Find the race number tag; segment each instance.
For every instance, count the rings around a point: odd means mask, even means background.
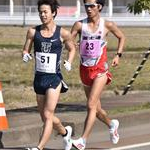
[[[57,55],[53,53],[46,53],[36,52],[36,71],[48,73],[56,73],[56,65]]]
[[[95,57],[99,57],[101,53],[101,41],[99,40],[83,40],[80,45],[80,52],[81,56],[85,56],[90,58]]]

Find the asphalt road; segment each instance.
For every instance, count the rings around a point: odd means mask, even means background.
[[[119,130],[120,138],[120,140],[118,144],[114,145],[109,141],[109,133],[106,127],[101,126],[103,129],[104,127],[104,132],[93,131],[90,136],[89,140],[88,140],[86,149],[89,150],[150,150],[150,124],[148,123],[144,124],[138,125],[137,126],[123,127]],[[48,144],[46,150],[63,150],[63,145],[62,138],[59,136],[58,135],[55,139],[51,139],[51,140]],[[78,136],[73,137],[73,139],[79,138],[78,137]],[[72,148],[72,150],[75,150],[75,148]],[[35,144],[36,143],[32,144],[35,145]]]
[[[102,133],[104,134],[97,133],[99,132],[93,133],[92,132],[92,136],[91,136],[87,145],[87,149],[90,150],[150,150],[150,133],[149,128],[150,130],[150,124],[148,123],[146,124],[144,124],[126,128],[122,128],[119,130],[120,136],[120,140],[118,144],[117,145],[113,145],[109,140],[109,133],[107,132]]]
[[[120,135],[120,140],[117,145],[113,145],[109,140],[109,135],[108,128],[102,122],[96,121],[90,137],[87,142],[86,150],[146,150],[150,150],[150,110],[143,111],[139,111],[132,113],[117,114],[111,117],[116,118],[120,121],[119,133]],[[34,125],[39,125],[40,121],[39,114],[35,111],[29,109],[27,110],[18,110],[14,112],[10,111],[8,115],[11,127],[8,132],[3,132],[3,134],[0,134],[0,146],[1,148],[4,144],[4,148],[0,150],[20,150],[26,147],[33,146],[37,145],[39,133],[39,126]],[[73,119],[74,123],[71,125],[74,125],[75,135],[72,139],[77,139],[81,135],[83,126],[83,122],[85,118],[85,105],[81,104],[63,104],[59,105],[58,111],[57,115],[63,120],[69,122]],[[150,93],[138,94],[130,95],[122,97],[112,97],[104,100],[103,104],[108,111],[110,108],[107,106],[111,106],[112,109],[124,106],[128,107],[138,105],[142,103],[144,104],[150,101]],[[45,150],[63,150],[63,146],[62,137],[54,132],[53,135],[47,145]],[[82,112],[78,111],[78,109],[82,109]]]
[[[109,133],[104,126],[104,132],[93,131],[91,134],[89,139],[87,143],[87,150],[150,150],[150,124],[148,123],[144,124],[138,125],[137,126],[133,126],[122,128],[119,130],[120,136],[120,140],[118,144],[114,145],[109,141]],[[57,135],[55,139],[51,139],[47,146],[45,147],[48,147],[44,150],[63,150],[63,144],[61,136]],[[1,150],[20,150],[24,149],[25,146],[21,147],[17,147],[13,146],[15,147],[5,147],[4,149],[0,149]],[[36,143],[35,143],[34,143],[29,146],[36,145]],[[72,138],[75,139],[79,137],[77,136],[75,137]],[[75,150],[73,147],[72,150]],[[102,127],[103,129],[103,126]],[[17,144],[17,141],[16,142]]]
[[[133,126],[122,128],[119,130],[120,136],[120,140],[118,144],[114,145],[109,141],[109,135],[108,131],[104,128],[104,132],[92,132],[87,144],[87,150],[150,150],[150,124],[148,123],[144,124],[138,125],[137,126]],[[61,136],[56,136],[56,138],[51,140],[46,147],[48,147],[44,150],[63,150],[63,144]],[[23,147],[17,147],[13,146],[15,147],[8,147],[0,150],[21,150],[25,148]],[[76,136],[77,137],[72,137],[75,139],[78,137]],[[72,150],[75,150],[73,147]],[[32,144],[35,145],[35,143]]]
[[[87,143],[87,150],[150,150],[150,124],[148,123],[145,124],[142,124],[140,125],[121,128],[119,131],[120,136],[120,140],[118,144],[114,145],[109,141],[109,133],[104,126],[104,132],[93,131],[91,134],[89,139]],[[63,150],[63,144],[61,136],[57,135],[56,138],[50,140],[50,141],[46,147],[48,147],[44,150]],[[17,147],[13,146],[15,147],[5,147],[4,149],[0,149],[1,150],[21,150],[25,148],[23,147]],[[78,136],[73,137],[73,139],[79,138],[78,137]],[[35,145],[37,143],[34,143],[29,146]],[[72,150],[75,150],[73,147]],[[102,127],[103,129],[103,126]],[[17,144],[17,141],[16,142]],[[14,144],[15,146],[15,143]]]

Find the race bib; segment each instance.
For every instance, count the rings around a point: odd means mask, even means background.
[[[101,41],[99,40],[83,40],[82,42],[81,40],[80,47],[80,52],[81,56],[85,56],[89,58],[95,57],[99,57],[101,53]]]
[[[36,71],[48,73],[56,73],[56,67],[57,55],[53,53],[46,53],[36,52]]]

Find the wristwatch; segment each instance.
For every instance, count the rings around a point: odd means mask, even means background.
[[[122,55],[122,53],[117,52],[117,54],[116,55],[120,58]]]

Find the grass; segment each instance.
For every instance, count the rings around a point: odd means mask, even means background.
[[[149,28],[147,27],[139,28],[141,27],[121,27],[121,29],[124,33],[127,38],[126,39],[125,50],[134,51],[141,51],[141,49],[146,48],[148,45],[149,47],[149,42],[150,38],[149,33]],[[25,28],[17,26],[4,26],[6,27],[0,26],[0,37],[1,35],[0,44],[0,48],[8,48],[12,49],[17,48],[22,48],[22,46],[26,37],[26,33],[29,27],[25,27]],[[110,51],[116,49],[116,45],[117,41],[113,36],[113,35],[110,34],[107,39],[108,39],[108,48]],[[66,27],[69,31],[71,29],[67,27]]]
[[[3,85],[3,95],[6,105],[6,109],[10,109],[21,107],[32,106],[36,105],[35,98],[35,94],[33,90],[32,85],[34,74],[34,64],[33,60],[27,64],[22,62],[22,48],[26,37],[26,33],[28,28],[5,26],[7,27],[0,26],[0,62],[1,60],[0,66],[1,70],[0,75],[0,79]],[[110,67],[110,71],[113,75],[113,79],[111,84],[107,86],[105,90],[113,90],[111,91],[119,90],[123,90],[133,75],[137,67],[141,62],[143,58],[144,53],[149,45],[149,28],[122,28],[122,30],[125,34],[127,39],[126,41],[125,50],[123,56],[120,60],[120,65],[115,68]],[[76,58],[73,64],[73,68],[71,72],[67,73],[62,65],[62,70],[65,80],[68,84],[70,88],[67,94],[62,94],[61,99],[63,102],[80,100],[84,102],[85,98],[81,83],[79,76],[79,69],[78,71],[79,63],[79,57],[77,52]],[[150,85],[149,87],[150,79],[150,59],[148,59],[143,68],[136,79],[131,88],[131,90],[150,90]],[[108,35],[108,62],[110,65],[112,60],[116,52],[115,50],[117,42],[112,35]],[[66,56],[65,50],[63,54],[63,60]]]
[[[134,113],[138,111],[141,111],[150,109],[150,103],[148,102],[149,103],[142,104],[138,106],[127,107],[123,107],[117,108],[113,110],[108,111],[109,114],[113,115],[118,114],[122,114],[127,113],[125,114],[129,113],[127,114],[134,112]]]

